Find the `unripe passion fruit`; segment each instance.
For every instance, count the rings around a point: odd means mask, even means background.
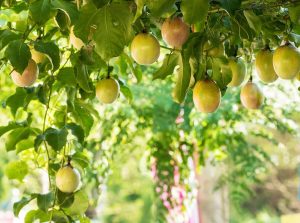
[[[219,107],[221,99],[221,93],[219,88],[214,81],[210,80],[201,80],[203,81],[198,81],[195,86],[193,92],[193,100],[195,105],[198,110],[198,111],[206,113],[211,113],[215,111]]]
[[[245,107],[249,109],[256,109],[260,108],[263,103],[264,99],[263,93],[262,92],[258,86],[254,83],[250,82],[248,82],[241,90],[240,98],[243,105]]]
[[[116,100],[119,95],[120,89],[119,83],[114,79],[110,78],[106,79],[104,79],[99,81],[96,87],[96,95],[99,100],[103,103],[108,104],[112,103]]]
[[[12,79],[15,84],[20,87],[28,87],[32,85],[36,80],[38,76],[39,72],[38,66],[34,60],[30,59],[28,63],[28,65],[23,72],[22,75],[16,71],[13,71],[11,74]]]
[[[134,38],[131,44],[131,55],[135,61],[139,64],[144,65],[149,65],[153,63],[159,58],[160,52],[160,45],[158,41],[153,35],[146,33],[140,33]]]
[[[176,17],[177,18],[170,19],[170,18],[165,20],[162,26],[161,31],[161,32],[163,39],[169,46],[177,48],[181,48],[182,46],[187,40],[189,36],[190,30],[189,26],[185,23],[183,22],[182,18]]]
[[[75,191],[78,187],[80,183],[80,175],[77,169],[75,169],[68,165],[59,169],[56,175],[56,185],[59,190],[65,193],[71,193]]]
[[[207,54],[208,56],[213,57],[220,57],[224,56],[225,52],[224,45],[221,43],[215,46],[209,41],[207,42],[206,42],[204,46],[204,50]]]
[[[255,64],[257,73],[261,81],[262,81],[266,83],[271,83],[277,80],[278,78],[273,66],[273,52],[269,49],[264,49],[257,53],[256,58]]]
[[[291,44],[290,43],[286,43],[286,44],[277,48],[274,53],[273,58],[273,63],[274,69],[278,76],[283,79],[291,79],[295,78],[298,73],[300,72],[300,53],[298,49]]]
[[[246,74],[246,68],[245,64],[243,60],[239,58],[230,58],[229,61],[229,65],[231,69],[232,73],[232,79],[230,83],[227,85],[230,87],[236,87],[241,85],[245,78]]]

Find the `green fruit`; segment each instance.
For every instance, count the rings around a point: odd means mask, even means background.
[[[261,81],[265,82],[266,83],[271,83],[277,80],[278,78],[273,66],[273,52],[269,49],[263,49],[265,50],[261,50],[256,56],[256,59],[255,64],[257,73]]]
[[[215,111],[216,111],[220,104],[221,98],[221,93],[219,88],[214,81],[210,80],[203,80],[197,82],[193,90],[193,100],[196,107],[198,111],[206,113],[211,113]]]
[[[120,88],[119,84],[115,79],[109,78],[108,79],[104,79],[99,81],[96,87],[96,95],[97,97],[102,103],[109,104],[113,103],[118,97],[119,96]]]
[[[291,44],[290,43],[286,43],[286,44],[277,48],[274,53],[273,58],[273,63],[274,69],[278,76],[283,79],[291,79],[295,78],[298,73],[300,72],[300,53],[298,49]]]
[[[80,183],[80,175],[78,171],[70,166],[65,166],[58,170],[57,174],[56,175],[56,185],[59,190],[65,193],[71,193],[75,191],[78,187]]]
[[[225,52],[223,44],[220,43],[220,44],[216,46],[212,45],[213,44],[209,41],[205,43],[204,47],[204,51],[206,52],[208,56],[213,57],[220,57],[224,56]]]
[[[246,68],[245,64],[243,60],[239,58],[230,58],[229,61],[229,65],[231,69],[232,73],[232,79],[230,83],[229,82],[228,87],[235,87],[240,86],[243,82],[245,78],[246,74]]]
[[[163,24],[161,30],[162,37],[165,42],[170,46],[176,48],[181,48],[182,46],[187,40],[189,36],[190,30],[189,26],[185,23],[184,23],[182,19],[178,17],[171,19],[166,19]]]
[[[11,74],[11,77],[13,81],[17,86],[22,87],[28,87],[32,85],[33,85],[37,78],[38,77],[39,71],[38,67],[35,61],[31,59],[30,59],[28,63],[28,65],[25,69],[22,74],[18,73],[17,71],[13,71]]]
[[[153,35],[145,33],[140,33],[134,38],[131,44],[131,55],[134,60],[139,64],[144,65],[149,65],[155,62],[159,58],[160,52],[160,45],[158,41]]]
[[[248,82],[241,90],[240,98],[243,105],[245,107],[249,109],[256,109],[260,108],[263,103],[264,99],[263,93],[262,92],[258,86],[254,83],[250,82]]]

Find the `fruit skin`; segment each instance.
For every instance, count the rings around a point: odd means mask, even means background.
[[[38,51],[33,48],[31,50],[32,59],[38,64],[39,63],[43,63],[46,59],[47,58],[46,55]]]
[[[246,74],[246,68],[245,64],[242,59],[238,58],[230,58],[229,61],[229,66],[232,72],[232,79],[231,81],[228,85],[228,87],[236,87],[241,85],[245,78]]]
[[[216,111],[220,104],[221,98],[221,92],[219,88],[214,81],[210,80],[206,79],[208,80],[202,80],[197,82],[193,90],[193,100],[196,107],[200,112],[209,113]]]
[[[264,99],[263,93],[262,92],[258,86],[254,83],[250,82],[248,82],[241,90],[240,98],[243,105],[245,107],[249,109],[259,109],[263,103]]]
[[[224,45],[220,43],[218,46],[213,46],[212,43],[208,42],[206,42],[204,46],[204,51],[206,51],[207,55],[211,57],[220,57],[224,56],[225,52]]]
[[[28,65],[23,72],[22,75],[16,71],[14,71],[11,73],[11,77],[13,81],[17,86],[22,87],[28,87],[32,85],[36,80],[38,76],[39,72],[38,66],[34,60],[30,59],[28,63]]]
[[[73,44],[74,48],[77,48],[75,49],[79,50],[85,45],[83,41],[79,38],[75,36],[74,31],[73,32],[74,27],[71,27],[70,32],[70,42],[72,46]]]
[[[60,168],[56,174],[56,185],[59,190],[65,193],[71,193],[75,191],[78,187],[80,183],[80,178],[81,178],[79,173],[78,170],[68,165],[69,166],[62,167],[61,170]]]
[[[300,81],[300,71],[296,77],[297,80]]]
[[[277,80],[278,78],[273,66],[273,52],[269,49],[264,49],[257,53],[256,58],[255,64],[257,73],[261,81],[262,81],[265,83],[271,83]]]
[[[139,64],[144,65],[149,65],[153,63],[159,58],[160,52],[160,45],[158,41],[153,35],[145,33],[140,33],[134,38],[131,44],[131,55],[135,61]]]
[[[97,97],[102,103],[109,104],[113,103],[118,97],[119,96],[120,88],[119,84],[115,79],[110,78],[101,80],[97,83],[96,90],[96,95]]]
[[[163,40],[170,46],[173,47],[177,48],[181,48],[184,43],[186,42],[188,38],[190,33],[190,29],[188,25],[187,24],[183,22],[182,18],[177,17],[172,19],[169,18],[165,20],[161,28],[161,32]]]
[[[286,44],[277,48],[274,53],[273,58],[273,63],[274,69],[278,76],[283,79],[292,79],[296,77],[296,76],[300,71],[300,53],[296,47],[289,43],[286,43]]]

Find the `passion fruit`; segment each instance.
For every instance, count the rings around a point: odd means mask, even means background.
[[[73,47],[78,50],[79,50],[85,45],[83,41],[79,38],[75,36],[74,31],[73,32],[74,27],[72,26],[70,30],[70,42]]]
[[[240,86],[243,82],[245,78],[246,74],[246,67],[244,61],[240,58],[229,58],[229,67],[231,68],[232,74],[232,79],[231,81],[228,85],[228,87],[235,87]]]
[[[33,85],[37,78],[38,77],[39,71],[38,67],[35,61],[31,59],[30,59],[28,63],[28,65],[25,69],[22,74],[18,73],[17,71],[13,71],[11,74],[11,77],[13,81],[17,86],[22,87],[28,87],[32,85]]]
[[[248,82],[241,90],[240,98],[242,103],[245,108],[250,109],[258,109],[262,106],[264,99],[263,93],[262,92],[258,86],[254,83],[252,82]]]
[[[169,18],[165,20],[162,26],[161,31],[162,37],[165,42],[170,46],[176,48],[181,48],[182,46],[187,40],[189,36],[190,31],[190,27],[179,17],[174,17],[176,18]]]
[[[45,54],[38,51],[33,48],[31,50],[32,59],[38,64],[39,63],[43,63],[46,59],[47,58]]]
[[[96,95],[97,97],[102,103],[109,104],[113,103],[118,97],[119,96],[120,88],[119,84],[115,79],[109,78],[107,79],[103,79],[98,82],[96,88]]]
[[[65,193],[73,193],[78,187],[80,183],[80,178],[81,178],[79,173],[78,170],[69,165],[64,167],[60,168],[56,174],[56,185],[59,190]]]
[[[262,81],[265,83],[271,83],[277,80],[278,78],[273,66],[273,51],[272,51],[268,48],[262,50],[257,53],[256,58],[255,65],[257,73],[261,81]]]
[[[300,53],[298,49],[291,44],[291,43],[287,42],[286,44],[279,47],[275,50],[273,57],[273,63],[274,69],[278,76],[283,79],[290,79],[288,80],[295,78],[296,76],[300,71]]]
[[[205,43],[204,48],[205,53],[206,51],[207,56],[214,57],[220,57],[224,56],[225,52],[224,45],[222,43],[218,43],[220,44],[214,46],[210,41],[209,41]]]
[[[215,111],[216,111],[220,104],[221,98],[221,92],[219,88],[215,82],[211,80],[207,79],[206,80],[202,80],[197,82],[193,90],[193,100],[196,107],[198,111],[205,113],[211,113]]]
[[[140,33],[134,38],[131,44],[131,55],[134,60],[139,64],[144,65],[149,65],[155,62],[159,58],[160,52],[160,45],[157,39],[152,35],[148,33]]]

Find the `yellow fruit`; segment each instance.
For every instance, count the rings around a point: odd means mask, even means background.
[[[159,58],[160,52],[160,45],[158,41],[153,35],[145,33],[140,33],[134,38],[131,44],[131,55],[135,61],[139,64],[144,65],[149,65],[153,63]]]
[[[250,82],[248,82],[242,89],[241,91],[240,98],[243,105],[245,107],[249,109],[256,109],[260,108],[263,103],[264,99],[264,98],[263,94],[259,87],[254,83]]]
[[[80,175],[78,171],[70,166],[65,166],[58,170],[57,174],[56,175],[56,185],[59,190],[65,193],[71,193],[75,191],[78,187],[80,183]]]
[[[32,59],[37,63],[43,63],[46,59],[47,58],[46,55],[38,51],[33,48],[31,50]]]
[[[296,76],[300,71],[300,53],[298,49],[291,44],[289,43],[288,43],[284,45],[277,48],[274,53],[273,58],[273,63],[274,69],[278,76],[283,79],[292,79],[296,77]]]
[[[190,30],[189,26],[185,23],[184,23],[182,19],[178,17],[171,19],[166,19],[163,24],[161,30],[162,37],[163,39],[169,46],[177,48],[181,48],[182,46],[187,40],[189,36]]]
[[[229,82],[228,87],[236,87],[241,85],[245,78],[246,74],[246,67],[242,59],[238,58],[230,58],[229,61],[229,65],[231,69],[232,73],[232,79],[230,83]]]
[[[300,71],[296,77],[297,80],[300,81]]]
[[[213,46],[211,42],[206,42],[204,46],[204,51],[206,51],[207,55],[211,57],[220,57],[224,56],[225,51],[224,48],[223,44],[221,42],[219,45],[215,46]]]
[[[256,56],[256,59],[255,64],[257,73],[261,81],[265,82],[266,83],[271,83],[277,80],[278,78],[273,66],[273,52],[269,49],[263,49],[265,50],[261,50]]]
[[[85,45],[83,41],[80,38],[76,37],[73,31],[74,27],[71,27],[70,32],[70,41],[71,45],[78,50],[79,50]]]
[[[221,99],[221,93],[219,88],[214,81],[210,80],[201,80],[203,81],[198,81],[195,86],[193,92],[193,100],[195,105],[198,110],[198,111],[206,113],[211,113],[215,111],[219,107]]]
[[[32,85],[36,80],[38,76],[39,72],[38,66],[34,60],[30,59],[28,63],[28,65],[23,72],[22,75],[16,71],[13,71],[11,74],[12,79],[15,84],[20,87],[28,87]]]
[[[103,103],[108,104],[112,103],[118,98],[120,90],[120,88],[119,83],[114,79],[110,78],[108,79],[104,79],[99,81],[96,87],[96,95],[99,100]]]

